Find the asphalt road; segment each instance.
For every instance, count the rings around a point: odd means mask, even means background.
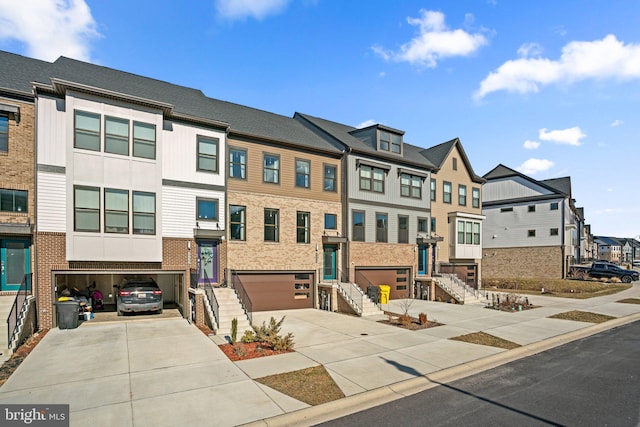
[[[384,405],[323,424],[323,426],[534,426],[540,425],[565,426],[640,426],[640,321],[582,339],[556,348],[476,375],[431,389]]]

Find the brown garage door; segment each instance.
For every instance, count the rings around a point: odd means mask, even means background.
[[[314,276],[310,273],[285,273],[283,274],[239,274],[239,277],[251,300],[253,311],[263,311],[289,309],[313,308],[313,282]]]
[[[396,299],[407,298],[409,290],[410,268],[399,268],[397,269],[356,269],[356,282],[365,293],[367,290],[367,286],[390,285],[390,299]]]

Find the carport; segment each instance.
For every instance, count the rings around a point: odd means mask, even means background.
[[[179,271],[160,271],[156,270],[144,271],[90,271],[54,271],[52,281],[54,287],[53,291],[54,303],[64,290],[69,289],[86,290],[94,283],[103,296],[104,310],[94,312],[97,316],[102,312],[115,312],[115,306],[118,286],[126,279],[141,278],[153,278],[163,292],[163,302],[165,308],[177,308],[183,317],[188,314],[185,303],[186,297],[185,272]]]

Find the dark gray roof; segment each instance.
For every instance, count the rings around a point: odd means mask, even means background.
[[[351,151],[379,158],[388,161],[398,163],[404,163],[428,169],[436,168],[432,162],[421,154],[422,148],[403,142],[403,151],[402,156],[383,153],[374,149],[363,141],[353,136],[350,132],[357,130],[357,128],[332,121],[297,112],[293,117],[311,128],[318,131],[338,144],[348,147]]]
[[[33,94],[32,82],[36,80],[44,80],[47,75],[47,70],[51,67],[51,63],[22,56],[4,51],[0,51],[0,88],[8,90],[12,92],[18,92],[24,94]]]
[[[234,133],[251,138],[262,138],[295,146],[337,154],[341,153],[341,149],[322,138],[292,118],[275,114],[252,108],[207,97],[199,90],[114,69],[60,56],[54,63],[36,60],[0,51],[0,87],[6,85],[15,90],[32,91],[31,81],[47,86],[52,86],[52,80],[67,82],[73,85],[80,85],[101,90],[173,106],[172,112],[183,118],[210,120],[227,123],[230,134]]]
[[[431,161],[438,169],[442,168],[444,162],[456,145],[457,145],[463,161],[471,177],[474,182],[482,183],[486,181],[475,173],[459,138],[455,138],[451,140],[437,145],[421,151],[422,155]]]
[[[502,178],[516,176],[524,178],[526,180],[543,187],[557,194],[570,197],[571,195],[571,186],[570,177],[566,177],[560,178],[543,180],[539,181],[532,178],[517,171],[507,167],[502,164],[501,163],[482,177],[488,181]]]

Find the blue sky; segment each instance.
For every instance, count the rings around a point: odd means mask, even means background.
[[[289,116],[298,111],[355,126],[377,122],[405,131],[405,141],[426,148],[459,136],[477,174],[482,175],[500,163],[538,179],[571,176],[575,201],[583,207],[594,234],[624,237],[640,236],[640,119],[640,2],[631,0],[549,1],[484,0],[470,1],[206,0],[107,0],[0,0],[0,49],[51,61],[62,55],[203,90],[205,95]]]

